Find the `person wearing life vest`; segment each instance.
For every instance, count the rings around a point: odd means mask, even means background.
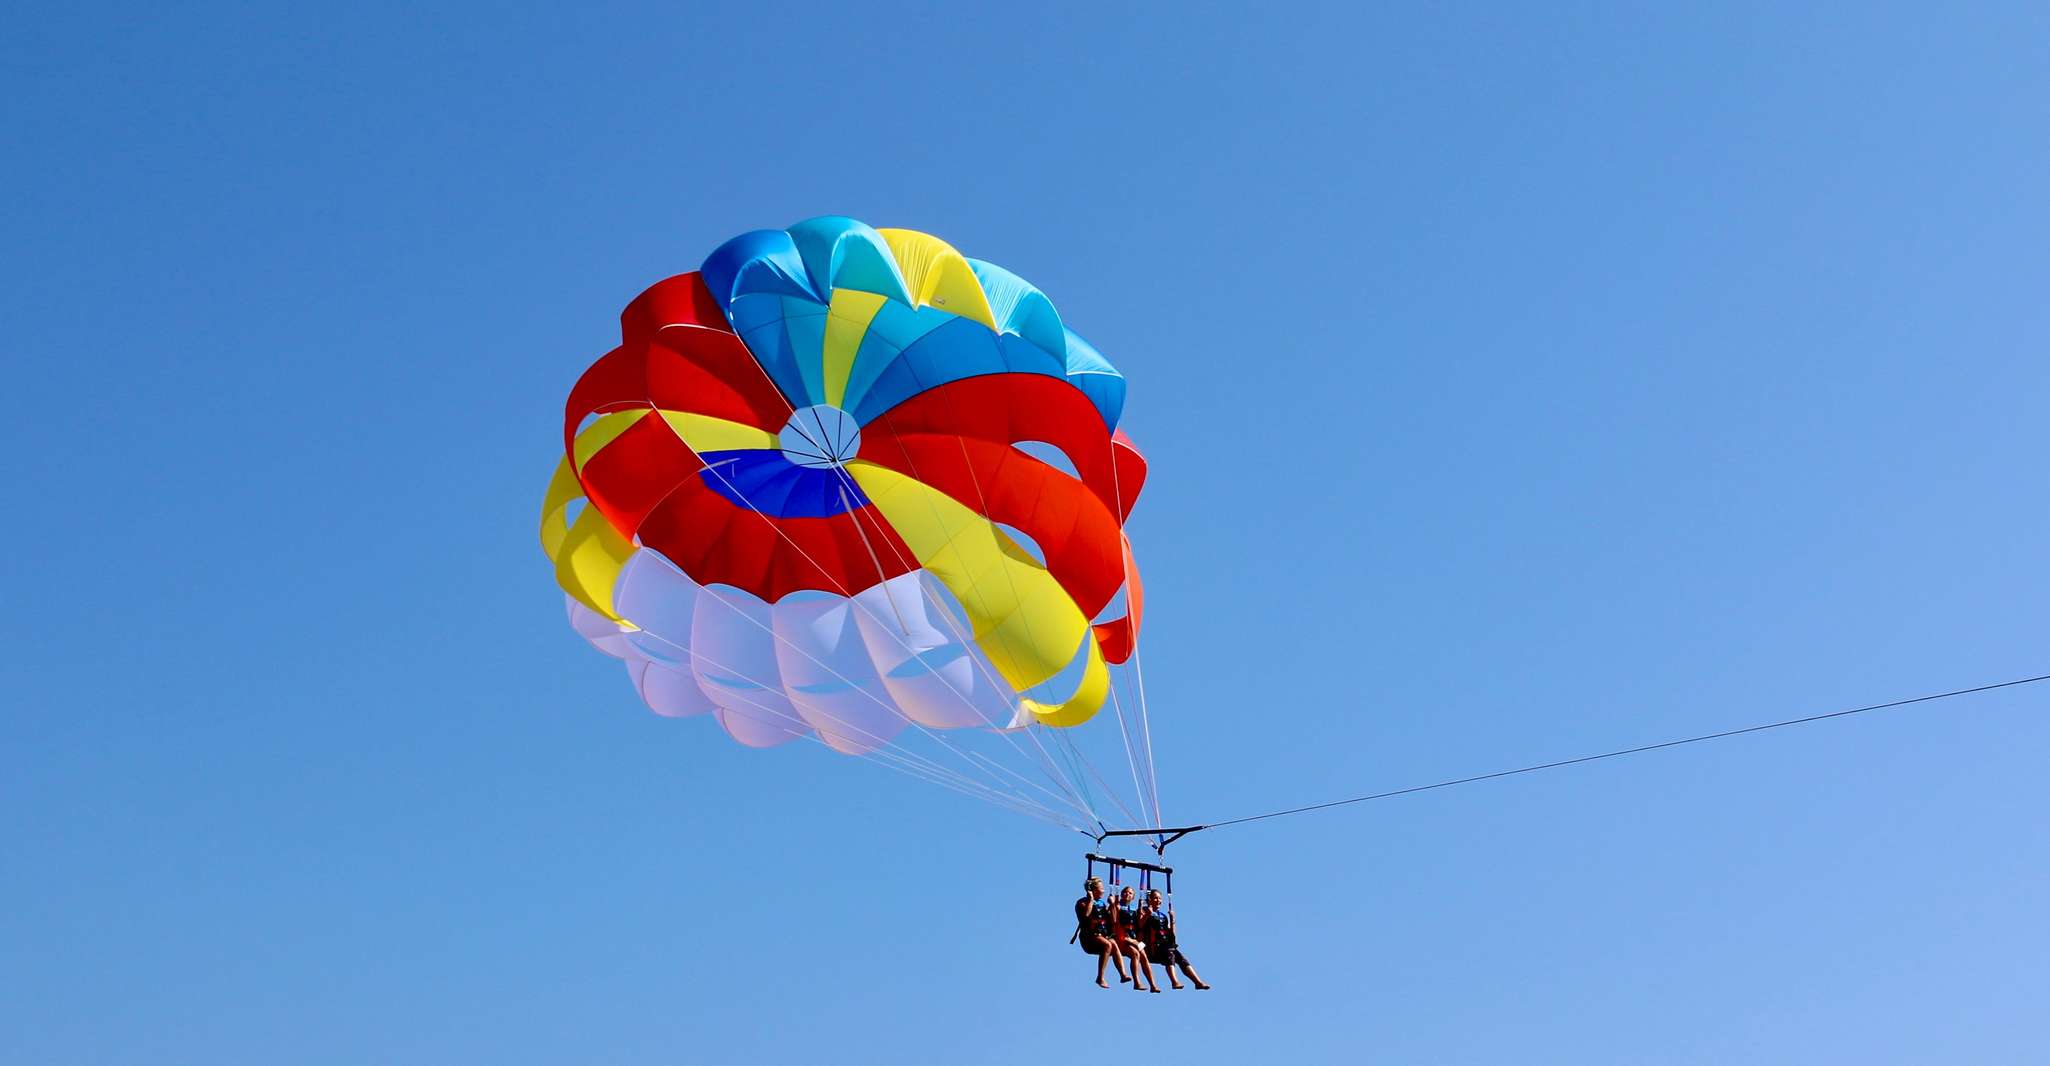
[[[1085,881],[1085,895],[1075,902],[1074,909],[1077,922],[1076,940],[1085,952],[1097,957],[1096,985],[1108,989],[1105,977],[1106,962],[1115,963],[1121,983],[1133,980],[1127,973],[1122,954],[1113,938],[1111,905],[1103,898],[1103,884],[1099,878],[1092,876]]]
[[[1144,975],[1147,991],[1160,992],[1151,970],[1146,949],[1140,938],[1141,909],[1136,900],[1135,890],[1129,885],[1122,889],[1116,906],[1112,910],[1112,934],[1121,952],[1129,959],[1134,972],[1133,983],[1135,991],[1140,988],[1137,977]]]
[[[1171,987],[1178,990],[1183,988],[1175,973],[1177,966],[1198,991],[1212,988],[1201,979],[1186,956],[1179,950],[1174,914],[1163,906],[1161,893],[1155,889],[1146,895],[1139,917],[1139,938],[1145,947],[1150,964],[1162,965],[1166,970]]]

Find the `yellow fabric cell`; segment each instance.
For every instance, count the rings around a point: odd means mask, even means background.
[[[616,531],[596,509],[587,505],[572,524],[566,517],[570,504],[585,497],[575,471],[651,412],[647,407],[604,413],[582,429],[573,441],[574,468],[567,458],[558,464],[544,499],[540,531],[544,551],[555,565],[558,584],[575,599],[611,620],[630,626],[614,609],[612,592],[620,571],[637,549],[633,542]],[[694,450],[774,447],[775,437],[767,432],[727,420],[685,413],[662,411],[665,422]]]
[[[1092,637],[1084,650],[1088,657],[1084,676],[1075,693],[1061,703],[1051,704],[1028,698],[1021,699],[1021,709],[1044,725],[1063,728],[1078,725],[1090,719],[1104,703],[1109,687],[1109,673],[1096,642]]]
[[[1078,647],[1089,657],[1081,684],[1072,696],[1058,704],[1022,700],[1028,712],[1049,725],[1073,725],[1092,717],[1107,694],[1108,676],[1094,640],[1083,640],[1090,631],[1087,619],[1048,571],[995,525],[951,497],[916,480],[873,463],[857,460],[847,465],[848,472],[925,568],[950,589],[968,614],[978,646],[1013,688],[1022,692],[1057,675],[1075,659]]]
[[[559,462],[545,495],[540,527],[540,538],[546,555],[552,562],[557,558],[568,531],[568,524],[565,516],[568,504],[583,497],[582,488],[566,459]]]
[[[595,508],[587,506],[570,527],[555,558],[557,579],[560,586],[579,601],[613,621],[626,624],[613,607],[613,588],[626,562],[638,549],[614,529]]]
[[[845,289],[835,289],[832,293],[824,335],[822,364],[827,403],[837,407],[843,404],[847,383],[856,354],[875,315],[889,298],[882,295]]]
[[[953,247],[937,237],[916,231],[896,229],[879,229],[898,264],[915,306],[931,306],[980,322],[994,331],[997,327],[986,295],[968,262]]]
[[[602,414],[578,432],[574,441],[573,454],[576,468],[580,470],[597,452],[617,438],[650,412],[650,408],[636,408]]]
[[[615,531],[596,509],[587,505],[572,524],[566,518],[569,505],[585,496],[568,459],[559,462],[544,499],[539,535],[545,553],[555,565],[558,584],[580,602],[608,618],[630,627],[613,607],[613,589],[621,569],[637,549],[632,542]],[[601,434],[607,443],[646,411],[619,413],[634,416],[607,424],[604,418],[586,429],[576,442],[582,452],[587,437]]]
[[[664,410],[659,413],[679,438],[695,452],[776,448],[777,444],[776,434],[740,423],[705,415]]]

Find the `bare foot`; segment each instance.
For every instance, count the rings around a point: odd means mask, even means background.
[[[1175,990],[1181,990],[1184,988],[1183,984],[1171,982],[1171,988]]]
[[[1206,983],[1203,983],[1199,981],[1194,984],[1195,989],[1200,990],[1209,990],[1212,986]]]
[[[1108,989],[1111,986],[1104,980],[1100,978],[1095,982],[1098,987]]]

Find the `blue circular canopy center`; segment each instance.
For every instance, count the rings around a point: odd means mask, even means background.
[[[778,445],[786,459],[796,466],[822,470],[842,467],[859,452],[861,438],[859,424],[852,415],[834,405],[820,404],[796,410],[778,435]]]

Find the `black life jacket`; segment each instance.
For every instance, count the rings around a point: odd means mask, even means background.
[[[1134,938],[1138,938],[1141,915],[1140,908],[1135,904],[1129,908],[1118,906],[1117,923],[1124,934]]]
[[[1141,938],[1150,948],[1159,947],[1171,947],[1175,945],[1175,935],[1170,914],[1163,909],[1158,908],[1143,914],[1141,920]]]
[[[1081,930],[1094,935],[1109,936],[1110,910],[1109,904],[1103,900],[1092,900],[1086,896],[1077,901],[1075,909],[1078,915],[1078,925]]]

